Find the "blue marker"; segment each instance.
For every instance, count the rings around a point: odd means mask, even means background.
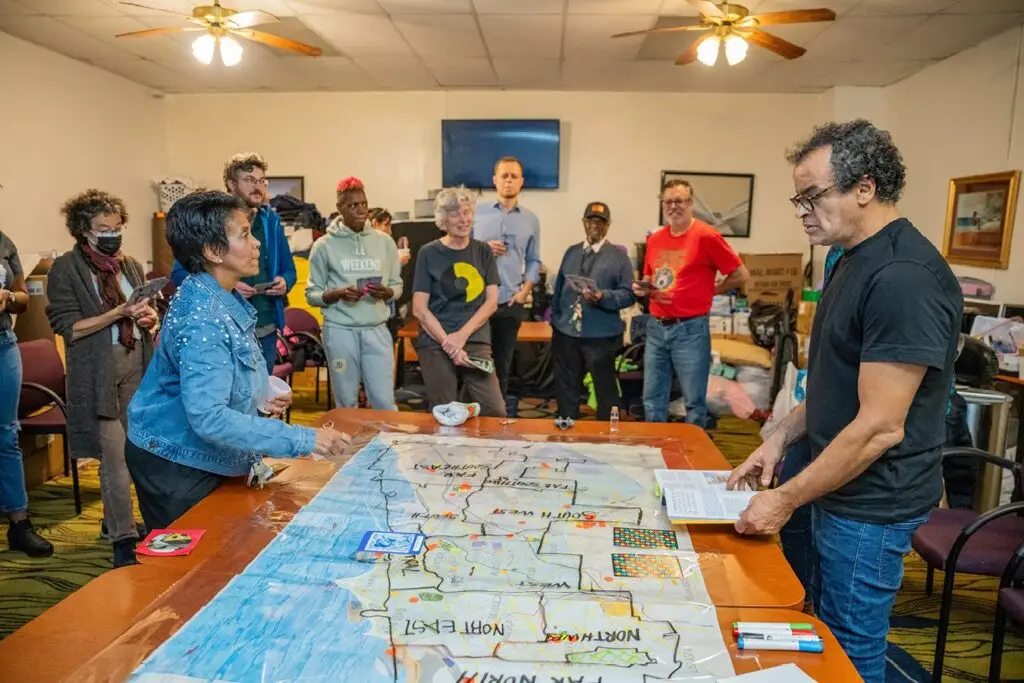
[[[738,645],[741,650],[765,650],[792,651],[818,653],[823,653],[823,644],[820,640],[817,642],[806,640],[793,640],[749,638],[741,635],[738,639]]]

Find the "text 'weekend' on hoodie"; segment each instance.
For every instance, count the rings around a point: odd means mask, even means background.
[[[372,327],[386,322],[391,315],[388,302],[365,294],[358,302],[350,304],[342,300],[330,305],[324,304],[323,292],[336,288],[355,287],[360,278],[382,276],[382,283],[393,289],[395,301],[402,295],[403,287],[396,244],[390,236],[373,229],[368,223],[361,232],[356,232],[343,224],[338,216],[330,224],[325,235],[313,244],[309,259],[309,274],[305,291],[307,303],[322,308],[325,325],[344,327]]]

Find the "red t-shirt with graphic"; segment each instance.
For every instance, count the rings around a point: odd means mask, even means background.
[[[717,271],[729,276],[743,263],[719,232],[705,222],[695,219],[689,228],[678,237],[672,234],[669,227],[660,228],[648,237],[643,272],[653,284],[649,307],[653,316],[663,318],[686,318],[707,315],[711,309]]]

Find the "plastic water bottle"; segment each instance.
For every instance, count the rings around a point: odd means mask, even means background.
[[[615,433],[619,431],[619,407],[612,407],[610,414],[610,432]]]

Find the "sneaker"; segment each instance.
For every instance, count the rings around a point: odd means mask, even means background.
[[[9,549],[23,552],[32,557],[47,557],[52,555],[54,551],[53,545],[41,537],[34,529],[29,519],[10,521],[7,534]]]
[[[129,538],[120,540],[113,543],[113,568],[118,568],[127,566],[140,564],[135,555],[135,547],[138,540]]]
[[[111,542],[112,538],[109,533],[105,524],[105,520],[101,520],[100,540],[107,542]],[[137,534],[140,540],[146,537],[148,531],[143,523],[139,522],[135,522]]]

